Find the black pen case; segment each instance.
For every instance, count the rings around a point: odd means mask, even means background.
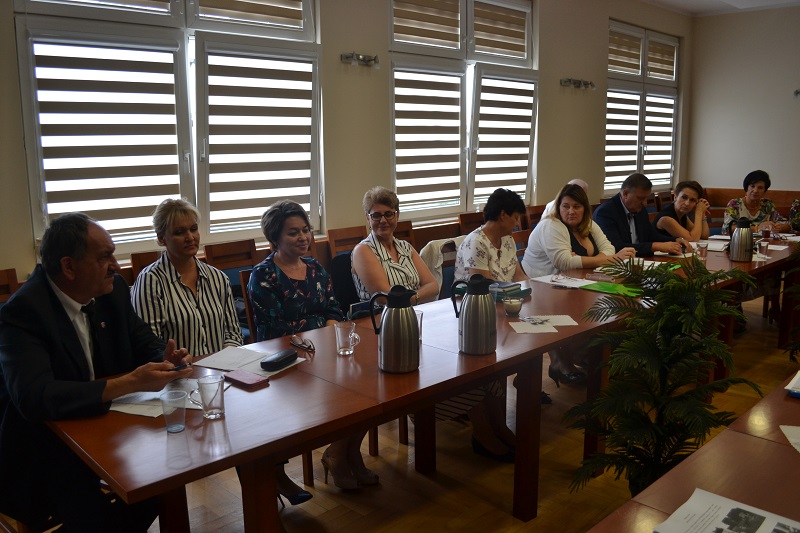
[[[268,356],[261,360],[260,365],[262,369],[272,372],[280,370],[294,362],[297,358],[297,351],[293,349],[286,349]]]

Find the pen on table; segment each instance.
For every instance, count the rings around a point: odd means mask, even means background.
[[[553,285],[555,288],[570,289],[578,289],[579,287],[565,285],[559,284],[555,284]]]

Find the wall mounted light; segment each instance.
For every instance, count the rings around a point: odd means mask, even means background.
[[[346,63],[353,64],[357,64],[365,66],[373,66],[378,64],[378,55],[373,56],[354,52],[349,53],[342,53],[340,57],[341,57],[341,62]]]
[[[596,90],[596,86],[593,81],[588,80],[568,78],[563,78],[559,80],[562,87],[572,87],[578,89],[587,89]]]

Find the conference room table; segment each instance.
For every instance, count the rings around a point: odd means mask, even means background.
[[[575,326],[559,327],[557,333],[517,334],[510,326],[501,304],[497,304],[497,350],[490,355],[469,355],[458,352],[458,322],[450,299],[417,306],[424,314],[419,370],[405,374],[386,374],[378,368],[377,337],[370,322],[359,320],[356,331],[362,337],[352,356],[338,356],[335,351],[335,332],[332,326],[301,334],[314,342],[317,351],[305,361],[270,378],[269,385],[250,392],[232,386],[225,392],[226,416],[220,420],[204,420],[199,410],[187,410],[187,429],[179,434],[167,434],[162,417],[150,418],[113,412],[97,417],[49,422],[50,427],[128,504],[158,496],[162,502],[160,520],[162,531],[189,531],[185,484],[238,465],[246,532],[275,531],[279,526],[274,472],[274,464],[358,431],[393,419],[402,414],[415,413],[415,461],[417,470],[430,474],[435,468],[435,440],[433,408],[436,402],[512,374],[517,373],[517,444],[512,515],[526,521],[536,517],[538,495],[540,404],[543,353],[571,339],[589,338],[610,324],[581,321],[582,314],[601,295],[588,291],[567,291],[536,282],[524,282],[533,286],[533,295],[523,303],[521,316],[567,314],[579,323]],[[271,352],[290,347],[288,337],[257,343],[254,348]],[[195,366],[195,377],[216,371]]]
[[[595,323],[582,320],[583,313],[603,295],[592,291],[561,289],[545,283],[523,282],[534,291],[524,302],[520,316],[570,315],[579,325],[559,327],[555,333],[517,334],[508,323],[518,319],[505,317],[501,304],[497,305],[497,349],[493,354],[478,356],[458,353],[458,322],[450,300],[441,300],[418,306],[424,313],[419,370],[406,374],[386,374],[378,368],[377,338],[367,318],[357,322],[357,330],[362,340],[351,357],[336,355],[333,327],[302,333],[318,348],[312,358],[272,377],[268,386],[250,392],[233,387],[226,391],[226,416],[218,421],[205,421],[198,410],[187,410],[187,430],[168,436],[161,418],[148,418],[113,412],[93,418],[49,422],[50,427],[126,502],[132,503],[156,496],[160,498],[162,531],[189,531],[185,484],[238,465],[241,480],[245,531],[275,531],[279,523],[276,499],[274,464],[308,450],[406,414],[415,413],[416,470],[426,474],[435,471],[435,440],[433,406],[439,401],[512,374],[517,373],[517,447],[512,514],[520,520],[531,520],[537,515],[539,456],[540,402],[543,352],[566,343],[586,340],[609,327],[613,321]],[[258,350],[276,351],[290,347],[286,337],[256,344]],[[753,270],[785,268],[786,250]],[[729,268],[732,262],[709,251],[708,268]],[[213,371],[195,366],[195,377]],[[587,387],[590,395],[596,392],[597,381]]]

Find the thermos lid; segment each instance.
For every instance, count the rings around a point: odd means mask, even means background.
[[[490,292],[489,288],[491,284],[495,283],[495,279],[487,278],[480,274],[474,274],[467,280],[467,294],[476,295],[489,294]]]
[[[416,291],[408,289],[402,285],[395,285],[386,293],[387,307],[390,308],[396,308],[411,307],[411,299],[416,293]]]

